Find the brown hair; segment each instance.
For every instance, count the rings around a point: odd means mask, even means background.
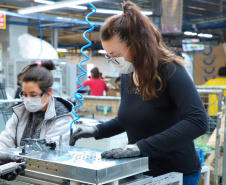
[[[149,18],[141,13],[140,8],[133,3],[129,1],[122,3],[123,11],[123,15],[116,15],[112,16],[106,20],[104,24],[101,28],[101,40],[106,41],[110,39],[114,36],[116,36],[124,43],[128,46],[126,47],[130,46],[130,51],[134,68],[138,77],[139,85],[139,89],[142,94],[144,100],[149,100],[157,97],[156,92],[162,89],[163,85],[163,80],[160,76],[158,72],[158,68],[163,64],[169,62],[175,62],[180,65],[184,65],[182,58],[177,56],[170,51],[163,42],[161,34],[156,27]]]
[[[92,76],[92,78],[96,79],[100,78],[100,73],[98,68],[96,67],[95,67],[91,70]]]
[[[220,67],[218,71],[218,75],[224,77],[226,77],[226,67]]]
[[[52,87],[54,79],[53,80],[53,75],[51,71],[51,70],[55,69],[55,65],[52,60],[43,60],[45,61],[41,61],[41,65],[39,65],[36,63],[34,63],[30,64],[24,68],[22,72],[21,83],[22,85],[22,82],[29,82],[33,81],[34,82],[38,82],[39,86],[39,87],[43,92],[47,92],[48,91],[50,87]]]

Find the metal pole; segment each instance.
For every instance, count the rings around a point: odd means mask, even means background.
[[[220,34],[222,43],[226,42],[225,41],[224,37],[224,33],[222,32],[222,28],[220,28]],[[224,13],[223,12],[223,1],[225,0],[221,0],[220,3],[220,7],[219,5],[220,9],[220,13]],[[220,18],[222,19],[223,17],[223,15],[221,14]]]
[[[52,46],[56,49],[58,48],[58,32],[57,28],[52,28],[51,33],[51,42]]]
[[[199,89],[210,89],[214,90],[212,89],[221,90],[226,90],[226,86],[225,85],[219,86],[214,85],[216,86],[208,86],[200,85],[196,85],[196,88]]]
[[[217,185],[218,185],[218,176],[219,168],[220,152],[220,143],[221,127],[221,117],[222,117],[220,113],[222,113],[221,107],[222,95],[223,97],[222,92],[218,94],[218,112],[217,119],[216,136],[216,140],[215,151],[214,168],[214,183],[212,184]]]
[[[225,110],[225,116],[224,131],[224,139],[223,154],[223,165],[222,180],[222,185],[226,185],[226,144],[225,139],[226,141],[225,137],[226,139],[226,96],[224,97],[225,99],[225,105],[224,103],[225,107],[224,106]]]

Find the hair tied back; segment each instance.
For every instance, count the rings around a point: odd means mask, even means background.
[[[42,62],[39,60],[35,62],[37,63],[36,64],[40,66],[42,66]]]

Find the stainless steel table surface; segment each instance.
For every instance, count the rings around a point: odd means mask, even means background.
[[[125,178],[126,177],[148,171],[148,157],[142,157],[119,159],[107,159],[101,158],[101,150],[97,150],[77,147],[65,147],[64,147],[53,150],[47,149],[39,150],[29,147],[26,149],[27,155],[21,155],[27,159],[27,167],[26,169],[30,170],[47,175],[59,177],[63,179],[67,179],[78,182],[82,182],[92,184],[103,184]],[[20,156],[21,148],[9,148],[11,149],[1,150],[0,152],[8,153]]]

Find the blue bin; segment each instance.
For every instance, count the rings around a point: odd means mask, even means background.
[[[204,149],[202,148],[196,148],[196,150],[200,159],[201,164],[204,164]]]

